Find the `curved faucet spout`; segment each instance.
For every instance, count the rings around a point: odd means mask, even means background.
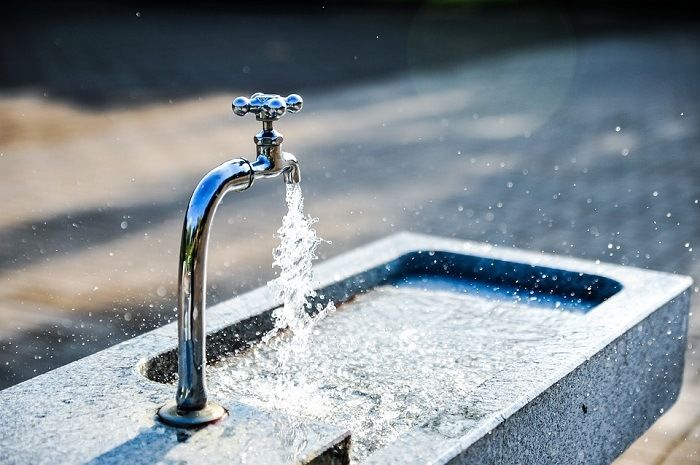
[[[179,376],[176,400],[178,409],[185,411],[200,410],[206,406],[207,398],[205,375],[206,360],[205,343],[206,271],[208,237],[212,218],[220,201],[227,192],[246,190],[253,182],[253,170],[250,163],[244,159],[235,159],[221,165],[210,172],[202,179],[193,192],[186,213],[182,235],[179,265],[178,323],[179,343],[178,372]]]
[[[300,183],[301,179],[301,174],[298,162],[295,156],[284,151],[283,155],[285,159],[287,168],[284,171],[284,180],[285,184],[296,184]]]
[[[254,173],[254,179],[263,178],[276,177],[282,174],[285,184],[293,184],[301,182],[301,174],[298,162],[295,156],[290,153],[279,151],[273,158],[267,154],[259,154],[254,162],[250,162]]]
[[[263,124],[263,128],[254,138],[256,145],[256,159],[252,162],[242,158],[229,161],[212,170],[199,182],[192,195],[187,208],[183,228],[179,261],[178,319],[178,384],[175,401],[167,403],[159,409],[158,416],[164,423],[179,427],[198,427],[218,420],[227,414],[224,408],[207,400],[206,376],[206,330],[205,325],[207,252],[210,227],[218,204],[227,192],[246,190],[257,178],[276,177],[282,174],[286,183],[300,183],[300,172],[297,160],[294,156],[281,150],[283,136],[273,128],[273,123],[286,112],[295,113],[301,110],[303,102],[300,96],[292,94],[284,99],[278,96],[256,93],[249,99],[241,96],[233,101],[234,113],[242,116],[251,111]]]

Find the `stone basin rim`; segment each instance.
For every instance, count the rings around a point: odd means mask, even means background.
[[[516,289],[521,293],[532,291],[546,298],[560,297],[563,301],[569,300],[579,302],[579,311],[590,312],[623,289],[622,283],[610,278],[573,271],[465,254],[457,254],[452,250],[444,249],[417,249],[403,253],[363,273],[344,277],[327,287],[316,286],[316,293],[324,298],[318,299],[322,305],[332,300],[337,306],[341,306],[358,296],[377,287],[416,277],[448,278],[470,284],[485,285],[500,289]],[[269,322],[258,319],[257,315],[249,319],[236,321],[223,329],[208,333],[207,350],[209,364],[213,365],[229,357],[236,357],[260,342],[263,335],[271,329],[270,325],[258,328],[253,337],[237,339],[234,335],[245,333],[246,329],[241,327],[247,323],[254,328]],[[177,354],[175,348],[140,362],[138,367],[141,374],[150,380],[162,383],[173,383],[177,374]],[[271,312],[280,307],[274,306],[259,314],[263,318],[272,319]],[[340,295],[331,289],[340,285],[344,288]],[[551,311],[566,311],[566,303],[559,310],[555,307]],[[490,265],[491,270],[483,270]]]
[[[317,291],[359,274],[364,271],[411,253],[449,252],[470,255],[481,258],[498,260],[518,266],[527,266],[553,269],[552,263],[556,263],[556,270],[568,273],[584,273],[592,277],[608,280],[619,287],[592,308],[586,315],[598,316],[617,307],[618,302],[629,298],[631,294],[640,288],[637,275],[633,281],[624,275],[629,271],[647,278],[646,282],[652,281],[654,276],[667,278],[673,284],[668,291],[674,292],[673,299],[694,283],[691,277],[603,262],[598,262],[546,253],[494,246],[486,244],[408,232],[399,232],[342,255],[331,258],[315,266],[315,273],[318,277],[328,268],[334,267],[346,270],[341,274],[335,274],[330,279],[326,276],[316,280],[314,287]],[[221,354],[217,352],[216,342],[210,343],[211,335],[222,334],[226,338],[226,333],[245,320],[268,313],[282,305],[271,297],[266,287],[263,286],[213,306],[208,313],[213,316],[218,311],[239,300],[258,299],[257,310],[239,313],[239,318],[229,318],[227,323],[219,320],[215,325],[210,320],[207,325],[207,352],[210,364],[215,364],[225,358],[233,355],[232,351]],[[159,358],[176,355],[177,341],[175,337],[171,348],[141,359],[136,366],[136,371],[147,380],[161,384],[169,384],[173,379],[159,380],[159,375],[153,372],[152,363]],[[354,274],[346,255],[373,249],[371,264],[359,266]],[[627,329],[643,319],[641,314],[627,321]],[[174,322],[153,331],[160,331],[177,324]],[[249,344],[257,343],[259,334]],[[341,266],[334,266],[338,262],[343,262]],[[383,247],[385,243],[394,247]],[[515,252],[517,260],[512,259]],[[607,344],[601,342],[601,347]],[[401,246],[395,247],[398,242]]]

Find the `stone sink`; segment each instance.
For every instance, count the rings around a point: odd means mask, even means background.
[[[194,431],[180,430],[160,424],[154,415],[159,406],[173,397],[177,355],[176,329],[173,323],[0,392],[4,420],[0,426],[0,463],[102,463],[381,464],[610,464],[675,402],[681,385],[692,279],[682,276],[430,236],[400,233],[327,261],[315,267],[318,309],[333,301],[337,308],[316,323],[305,351],[294,352],[291,339],[284,334],[265,344],[260,340],[272,327],[271,312],[278,306],[266,286],[208,309],[209,395],[230,412],[222,422]],[[277,369],[281,357],[293,356],[283,373]]]

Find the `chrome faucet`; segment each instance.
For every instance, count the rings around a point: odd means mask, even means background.
[[[262,125],[262,130],[254,136],[256,147],[256,156],[253,162],[243,158],[227,161],[204,176],[195,189],[188,204],[183,227],[179,263],[178,324],[178,384],[175,401],[168,402],[158,410],[158,417],[166,424],[181,427],[197,427],[216,421],[227,414],[226,410],[218,404],[208,401],[205,376],[206,366],[206,341],[205,318],[206,296],[206,263],[209,229],[217,207],[224,195],[232,191],[241,191],[250,187],[257,178],[282,176],[286,184],[299,183],[300,172],[296,157],[281,150],[283,136],[273,128],[273,122],[282,117],[286,112],[295,113],[302,109],[303,101],[299,95],[293,93],[285,98],[276,95],[257,93],[248,98],[240,97],[233,100],[232,107],[235,114],[241,117],[251,112]]]

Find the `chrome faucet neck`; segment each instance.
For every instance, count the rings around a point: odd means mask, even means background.
[[[272,121],[263,121],[263,129],[255,135],[253,139],[256,145],[256,157],[265,156],[275,160],[280,160],[282,157],[281,145],[284,139],[282,134],[280,133],[272,127]]]
[[[268,122],[264,122],[262,130],[254,136],[254,141],[257,147],[272,146],[280,146],[284,139],[282,134],[272,127],[272,121]]]

